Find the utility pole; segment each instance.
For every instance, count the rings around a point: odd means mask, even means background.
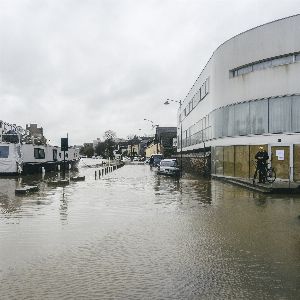
[[[65,152],[68,151],[68,135],[67,133],[67,138],[61,138],[61,151],[63,151],[63,179],[65,179],[65,172],[66,168],[65,161]]]
[[[182,178],[183,164],[183,154],[182,147],[183,147],[182,143],[183,137],[182,139],[183,134],[182,129],[182,122],[181,111],[181,107],[182,103],[181,100],[177,101],[178,100],[167,99],[164,103],[165,105],[169,105],[170,103],[169,101],[175,102],[179,103],[180,113],[180,144],[180,175]]]
[[[157,134],[158,130],[156,129],[160,126],[157,124],[153,124],[155,123],[151,120],[147,119],[144,118],[144,121],[147,121],[152,123],[152,130],[155,126],[156,128],[155,138],[156,144],[156,150],[158,155],[159,151],[159,148],[158,143],[159,141],[158,136],[158,132]]]

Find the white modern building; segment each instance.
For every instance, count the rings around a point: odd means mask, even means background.
[[[256,27],[240,34],[225,42],[216,49],[182,103],[178,113],[178,128],[182,128],[182,139],[180,135],[181,130],[178,131],[178,152],[181,148],[181,139],[183,151],[198,151],[206,147],[211,149],[212,174],[218,174],[241,177],[251,177],[253,172],[253,159],[258,147],[262,145],[268,150],[272,165],[277,171],[277,178],[293,180],[300,180],[300,37],[300,15],[295,15]]]

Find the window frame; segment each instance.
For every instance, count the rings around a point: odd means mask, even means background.
[[[34,148],[34,158],[37,159],[45,159],[45,149],[41,148]]]

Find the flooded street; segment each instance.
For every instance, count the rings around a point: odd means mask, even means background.
[[[17,178],[0,178],[0,299],[299,299],[300,285],[300,197],[268,195],[259,194],[217,181],[201,179],[186,175],[180,181],[157,175],[146,165],[127,165],[95,181],[94,168],[81,168],[78,174],[87,176],[84,182],[73,182],[65,187],[48,186],[40,177],[23,177],[23,182],[37,182],[41,188],[39,192],[24,196],[15,196],[15,189],[18,184]],[[45,180],[51,175],[46,174]]]

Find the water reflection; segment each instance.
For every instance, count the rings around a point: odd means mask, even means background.
[[[68,210],[68,201],[67,196],[65,192],[65,187],[62,188],[62,193],[60,201],[60,207],[59,212],[60,210],[60,218],[62,222],[63,225],[65,225],[67,224]]]
[[[216,181],[201,179],[186,175],[181,180],[157,175],[146,166],[136,165],[126,166],[99,179],[94,177],[94,169],[82,168],[77,175],[86,175],[86,181],[72,183],[65,187],[49,186],[46,180],[59,177],[55,173],[22,178],[22,182],[16,178],[0,179],[0,246],[1,299],[175,299],[295,299],[299,296],[300,252],[300,222],[297,217],[300,213],[300,197],[267,196]],[[38,193],[16,197],[14,191],[18,185],[34,183],[41,187]]]
[[[0,178],[0,200],[1,214],[9,214],[18,213],[22,212],[22,205],[25,209],[28,205],[50,205],[52,202],[51,195],[55,195],[60,189],[52,185],[48,185],[48,181],[56,180],[61,178],[59,173],[52,172],[45,174],[38,174],[15,177]],[[39,190],[38,192],[24,195],[16,195],[15,192],[16,189],[27,185],[31,186],[33,185],[38,186]],[[62,206],[64,211],[67,206],[67,202],[65,198],[65,191],[63,188],[62,193]],[[77,172],[73,172],[67,175],[70,176],[68,177],[77,175]]]

